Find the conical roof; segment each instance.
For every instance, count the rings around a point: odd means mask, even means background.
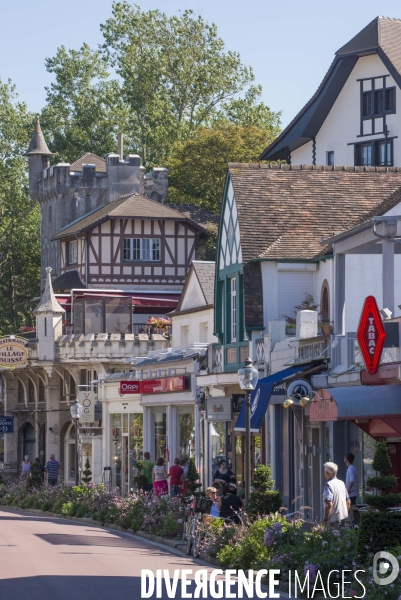
[[[49,150],[45,140],[40,126],[39,115],[37,115],[36,118],[35,128],[31,139],[29,145],[28,149],[24,156],[36,155],[49,156],[54,156]]]
[[[47,275],[45,289],[40,301],[38,305],[33,312],[37,314],[44,313],[62,314],[66,312],[60,305],[55,297],[52,285],[51,277],[51,273],[52,269],[48,266],[46,269]]]

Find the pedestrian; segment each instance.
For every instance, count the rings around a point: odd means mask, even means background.
[[[351,505],[355,505],[359,492],[359,481],[358,472],[357,468],[353,465],[354,461],[354,454],[350,452],[345,454],[344,461],[347,467],[346,480],[345,484],[350,500]]]
[[[44,479],[45,468],[40,460],[40,459],[41,458],[37,457],[34,462],[38,463],[39,465],[39,473],[42,481],[43,483]]]
[[[231,483],[236,483],[236,479],[234,474],[232,470],[227,468],[226,459],[221,459],[218,464],[219,464],[219,469],[217,469],[214,475],[213,479],[219,481],[224,485]]]
[[[143,487],[143,491],[150,492],[153,490],[153,483],[152,472],[155,465],[154,465],[153,461],[150,460],[150,453],[145,451],[143,461],[145,463],[145,467],[141,470],[141,475],[147,478],[147,483],[148,484]]]
[[[181,460],[181,467],[183,470],[183,474],[181,490],[181,496],[185,496],[188,491],[188,487],[189,481],[187,477],[188,469],[188,461],[187,457],[183,457]]]
[[[46,474],[47,472],[48,485],[53,486],[57,485],[58,478],[60,470],[60,463],[55,459],[55,455],[51,453],[50,459],[47,463],[45,469]]]
[[[167,473],[166,468],[164,464],[164,458],[160,456],[157,460],[156,464],[153,468],[152,475],[153,473],[154,491],[155,495],[157,496],[161,495],[168,494],[168,488],[167,479],[169,476]]]
[[[350,505],[350,501],[346,487],[342,480],[337,479],[338,466],[334,463],[328,462],[324,464],[324,474],[326,481],[323,494],[324,514],[324,518],[323,522],[324,526],[331,525],[337,525],[344,524],[346,518],[347,518]]]
[[[184,474],[184,469],[180,465],[180,459],[175,457],[174,461],[174,465],[171,466],[169,471],[170,477],[170,497],[179,497],[180,495],[181,483],[182,485]]]
[[[238,515],[242,510],[243,506],[242,501],[237,495],[237,486],[233,483],[228,483],[225,490],[225,494],[218,499],[219,516],[222,518],[228,519],[237,524],[241,523]]]
[[[219,517],[218,499],[219,497],[216,488],[211,486],[206,489],[206,496],[213,501],[212,508],[211,506],[210,516],[213,517]]]
[[[21,464],[21,479],[31,476],[31,466],[32,466],[28,455],[25,455],[24,458],[23,462]]]

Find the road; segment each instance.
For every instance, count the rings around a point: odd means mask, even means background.
[[[194,573],[187,578],[193,578],[195,571],[207,568],[201,562],[131,535],[88,525],[45,516],[14,511],[0,510],[0,600],[70,600],[141,599],[141,569],[151,569],[154,573],[158,569],[168,569],[172,579],[175,569],[189,569]],[[179,582],[175,595],[170,597],[181,598],[181,587]],[[161,598],[169,598],[163,585]],[[195,582],[187,590],[193,594]],[[150,598],[156,598],[156,592]]]

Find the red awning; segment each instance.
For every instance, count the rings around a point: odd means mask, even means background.
[[[69,309],[71,306],[71,296],[69,295],[61,295],[55,294],[57,301],[65,310]]]

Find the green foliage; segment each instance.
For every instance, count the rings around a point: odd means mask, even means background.
[[[87,456],[85,464],[85,470],[83,471],[83,475],[82,479],[83,483],[87,484],[91,482],[92,479],[91,474],[92,476],[92,472],[90,469],[89,456]]]
[[[392,466],[390,457],[388,451],[387,442],[383,441],[376,444],[375,452],[372,464],[372,468],[376,471],[380,472],[382,476],[383,475],[387,475],[391,469]]]
[[[227,163],[248,162],[255,162],[263,150],[276,136],[279,128],[265,129],[253,125],[245,126],[237,125],[226,120],[215,123],[212,127],[199,127],[189,138],[175,142],[169,154],[166,158],[165,163],[169,170],[169,202],[188,203],[200,206],[216,213],[220,213],[220,207],[227,170]]]
[[[188,482],[188,493],[191,495],[195,494],[197,490],[201,487],[201,483],[197,483],[200,478],[198,473],[196,469],[195,462],[194,458],[190,458],[189,462],[187,476]]]
[[[378,495],[370,494],[365,494],[363,497],[365,503],[372,507],[384,510],[390,507],[398,506],[401,502],[401,494],[393,493],[391,494]]]
[[[30,299],[39,294],[39,235],[40,227],[39,210],[36,204],[28,195],[26,161],[22,155],[26,150],[32,133],[34,118],[28,112],[25,104],[19,101],[15,86],[9,81],[5,83],[0,80],[0,250],[0,335],[16,332],[21,325],[32,325],[33,319],[30,308]]]
[[[27,487],[28,489],[34,487],[40,487],[42,484],[41,470],[41,466],[39,462],[34,461],[32,464],[31,469],[31,477],[27,477]]]
[[[358,531],[357,552],[362,561],[370,561],[370,555],[380,551],[385,551],[401,544],[401,513],[395,512],[368,512],[361,513],[360,525]]]
[[[272,478],[272,470],[270,466],[266,465],[259,465],[254,472],[254,479],[253,486],[256,490],[251,492],[248,514],[252,517],[256,517],[258,515],[266,515],[275,513],[281,508],[281,495],[279,491],[275,491],[273,490],[275,482]]]
[[[296,315],[298,311],[309,310],[316,311],[319,305],[315,301],[312,295],[308,293],[305,293],[304,298],[300,305],[296,305],[294,308],[294,314]],[[296,318],[292,317],[288,315],[282,315],[286,320],[288,324],[296,325]]]
[[[54,57],[46,59],[45,63],[47,71],[55,76],[55,81],[47,88],[46,105],[41,114],[41,126],[49,146],[55,154],[52,162],[68,161],[72,162],[85,153],[89,151],[102,156],[117,149],[117,132],[129,129],[127,124],[128,112],[122,100],[118,82],[110,79],[107,62],[98,50],[92,50],[86,43],[78,50],[68,50],[62,45]]]
[[[391,475],[385,476],[379,476],[369,477],[366,482],[369,487],[384,491],[390,490],[392,488],[396,487],[397,483],[398,477]]]

